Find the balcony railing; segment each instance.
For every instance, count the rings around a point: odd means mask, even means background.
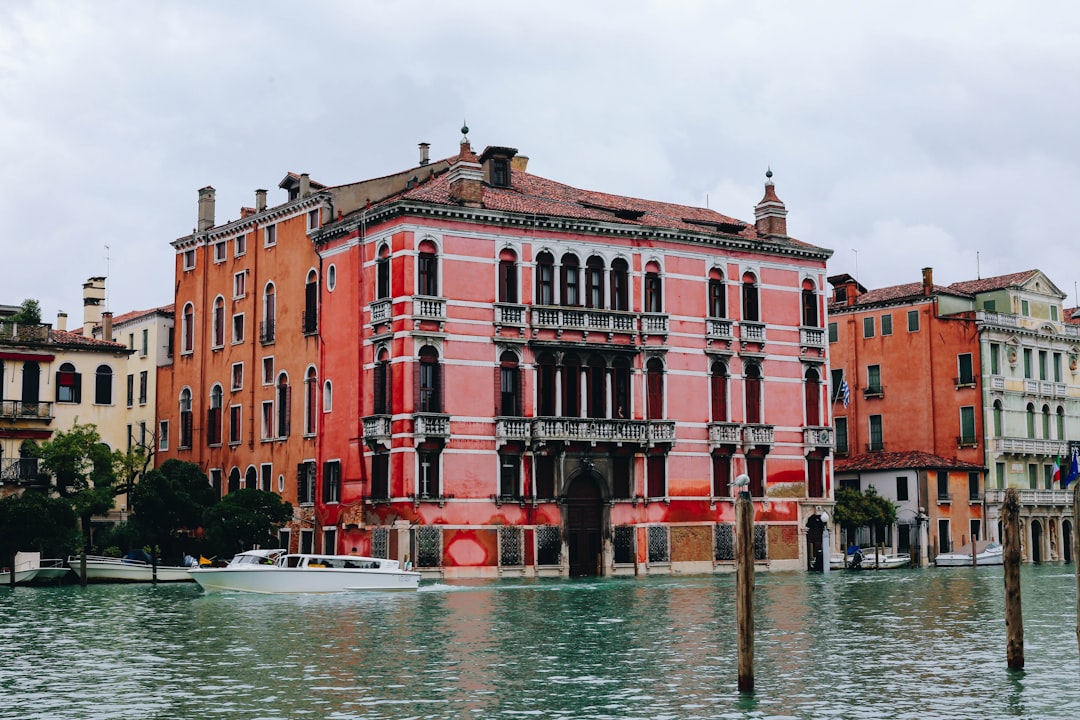
[[[803,432],[804,438],[804,445],[808,447],[826,447],[831,448],[834,444],[834,429],[826,426],[812,426],[810,427],[805,427]]]
[[[413,417],[414,423],[414,437],[418,443],[430,438],[446,440],[450,435],[450,416],[446,414],[432,413],[415,413]]]
[[[964,377],[958,377],[954,378],[954,384],[957,389],[972,387],[976,387],[977,381],[974,376],[966,376]]]
[[[46,342],[49,338],[50,324],[29,324],[13,322],[9,320],[0,320],[0,339],[7,341],[22,342]]]
[[[1005,376],[993,375],[990,378],[990,390],[1004,391],[1006,386]]]
[[[36,480],[38,475],[38,466],[39,460],[36,458],[8,458],[4,459],[0,459],[0,481],[9,482],[26,482]]]
[[[655,313],[643,313],[641,316],[641,334],[646,335],[651,335],[655,334],[664,335],[668,333],[668,329],[669,319],[667,314]]]
[[[735,445],[739,444],[741,437],[741,431],[742,427],[740,423],[728,422],[710,422],[708,426],[709,434],[709,440],[710,450],[725,445]]]
[[[445,320],[446,316],[446,300],[442,298],[428,297],[422,297],[418,296],[414,298],[414,305],[413,312],[414,318],[440,320]]]
[[[505,443],[511,441],[529,442],[531,439],[531,419],[519,417],[500,417],[496,419],[496,439],[497,445],[501,447]]]
[[[275,335],[276,325],[275,321],[272,320],[268,321],[260,321],[259,339],[261,344],[269,344],[275,342]]]
[[[505,325],[523,328],[526,323],[526,308],[524,305],[507,303],[497,303],[495,306],[495,324],[501,326]]]
[[[2,400],[0,404],[0,418],[9,419],[37,420],[52,421],[52,402],[29,402],[13,400]]]
[[[978,447],[978,438],[974,435],[963,435],[961,436],[957,436],[957,444],[958,448],[967,447]]]
[[[597,419],[586,418],[547,417],[532,419],[532,437],[534,441],[542,442],[563,441],[588,441],[644,444],[647,440],[647,421],[640,420]]]
[[[800,343],[804,346],[814,348],[825,348],[825,333],[823,329],[810,327],[800,327]]]
[[[1073,490],[1017,489],[1021,506],[1036,507],[1070,507],[1073,502]],[[988,504],[1003,504],[1006,490],[998,488],[999,489],[986,489],[985,494],[985,499]]]
[[[1019,455],[1035,455],[1049,457],[1066,456],[1068,452],[1068,443],[1064,441],[1058,441],[1042,439],[1006,437],[998,437],[993,440],[993,448],[995,452]]]
[[[384,298],[373,301],[370,305],[370,323],[373,325],[389,321],[391,317],[392,304],[390,298]]]
[[[390,449],[392,433],[391,426],[391,415],[375,415],[363,417],[363,437],[365,442],[369,447],[373,448],[377,445],[382,445],[385,449]]]
[[[537,329],[573,330],[585,332],[622,333],[633,333],[637,331],[637,314],[628,312],[597,309],[589,309],[543,306],[533,306],[531,313],[531,325]]]
[[[766,339],[766,328],[765,323],[748,321],[743,320],[739,324],[741,337],[744,342],[764,343]]]
[[[733,339],[733,331],[732,333],[733,324],[731,320],[719,318],[706,318],[707,325],[706,330],[707,338],[729,341]]]
[[[864,387],[863,392],[864,398],[879,398],[884,396],[884,387],[881,385],[874,385],[872,386]]]
[[[770,425],[753,424],[749,424],[743,427],[744,443],[747,448],[751,448],[759,446],[772,446],[774,443],[774,427]]]
[[[647,436],[650,446],[657,443],[671,443],[675,441],[676,431],[676,422],[664,420],[648,420]]]

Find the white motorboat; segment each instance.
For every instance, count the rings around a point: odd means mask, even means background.
[[[37,576],[38,572],[37,568],[21,569],[15,571],[15,584],[24,584],[29,582]],[[0,572],[0,587],[4,587],[11,584],[11,572],[6,569]]]
[[[976,548],[975,565],[982,566],[1003,565],[1003,546],[996,542],[979,541]],[[939,567],[972,567],[972,545],[969,543],[952,552],[938,554],[935,559],[935,565]]]
[[[33,578],[28,581],[38,585],[43,584],[58,583],[71,571],[64,560],[59,558],[49,559],[41,559],[39,552],[18,552],[15,557],[16,569],[21,570],[33,569],[38,570]]]
[[[155,569],[150,562],[136,559],[96,556],[86,555],[86,582],[153,582]],[[156,568],[156,582],[188,582],[192,580],[187,566],[171,566],[158,564]],[[78,576],[80,572],[80,556],[70,556],[67,563]]]
[[[857,560],[855,555],[846,555],[839,553],[833,553],[830,562],[830,569],[894,569],[909,566],[911,562],[910,554],[903,553],[893,553],[886,551],[879,551],[872,548],[860,552],[862,558]]]
[[[208,593],[230,591],[271,594],[286,593],[330,593],[371,590],[417,590],[421,573],[402,569],[399,562],[395,560],[348,555],[289,554],[280,550],[253,550],[238,554],[224,567],[202,566],[190,569],[189,575]]]

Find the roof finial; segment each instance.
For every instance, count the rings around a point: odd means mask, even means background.
[[[773,183],[771,179],[773,175],[771,170],[771,166],[767,166],[766,178],[767,178],[766,185],[772,185]]]
[[[469,129],[464,119],[463,121],[463,125],[461,129],[463,135],[462,142],[468,142],[468,138],[467,136]]]

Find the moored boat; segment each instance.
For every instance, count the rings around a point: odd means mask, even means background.
[[[34,579],[35,584],[59,583],[72,571],[62,558],[49,558],[40,560],[37,574]]]
[[[996,542],[978,541],[976,545],[975,565],[980,566],[1003,565],[1003,546]],[[952,552],[938,554],[935,559],[935,565],[939,567],[969,567],[973,566],[972,557],[972,544],[969,543]]]
[[[15,570],[15,584],[24,584],[29,582],[37,576],[38,572],[37,568]],[[0,572],[0,587],[11,585],[11,572],[7,568]]]
[[[153,582],[155,570],[151,563],[136,559],[96,556],[86,555],[86,582]],[[187,566],[172,566],[159,564],[156,568],[156,582],[187,582],[191,581]],[[67,563],[78,576],[80,572],[80,556],[70,556]]]
[[[840,553],[834,553],[831,558],[830,569],[894,569],[909,566],[912,558],[906,553],[892,553],[885,551],[878,552],[874,548],[854,554],[845,555]]]
[[[190,570],[189,575],[208,593],[230,591],[272,594],[307,593],[332,593],[371,590],[417,590],[421,573],[402,569],[399,562],[395,560],[349,555],[289,554],[282,550],[253,550],[238,554],[224,567],[201,566]]]

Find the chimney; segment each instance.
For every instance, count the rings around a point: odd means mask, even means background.
[[[67,313],[63,311],[59,311],[57,315],[56,329],[67,332]]]
[[[310,179],[308,173],[301,173],[299,181],[299,196],[301,199],[310,195]]]
[[[256,212],[261,212],[267,208],[267,194],[269,192],[265,189],[258,189],[255,191],[256,195],[256,202],[255,206]]]
[[[243,219],[249,217],[253,215],[257,212],[255,208],[244,206],[242,206],[240,210],[240,218]]]
[[[528,156],[516,155],[511,160],[511,164],[512,170],[517,171],[524,172],[526,171],[529,159]]]
[[[452,164],[448,174],[449,187],[451,200],[465,206],[478,207],[482,206],[482,188],[483,170],[478,158],[473,152],[467,136],[468,129],[466,125],[462,130],[464,136],[461,143],[459,156]]]
[[[425,142],[419,143],[420,159],[420,166],[425,166],[429,164],[429,152],[430,144]]]
[[[110,311],[106,311],[102,313],[102,339],[108,342],[113,342],[113,313]]]
[[[198,224],[197,229],[200,233],[213,227],[215,223],[215,188],[208,186],[199,190],[198,209]]]
[[[775,193],[771,169],[766,172],[765,195],[755,208],[756,230],[768,235],[787,236],[786,219],[787,212],[784,204]]]
[[[105,277],[91,277],[83,286],[84,317],[82,335],[88,338],[93,337],[93,330],[101,321],[105,298]]]
[[[922,269],[923,296],[930,296],[933,291],[933,271],[931,267],[926,267]]]

